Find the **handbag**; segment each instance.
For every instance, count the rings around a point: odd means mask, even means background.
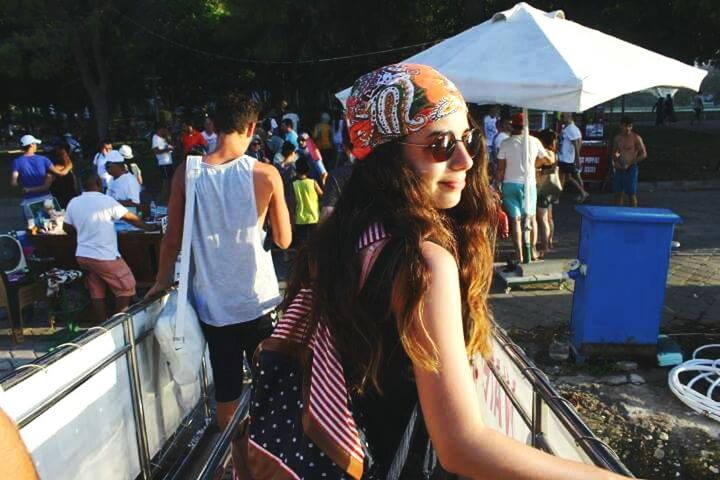
[[[180,273],[177,290],[171,293],[158,318],[154,331],[154,335],[167,362],[172,377],[178,384],[183,385],[193,383],[196,379],[200,369],[205,347],[205,340],[202,333],[197,315],[188,299],[188,291],[191,242],[195,201],[195,183],[200,173],[201,156],[188,156],[186,162],[186,196],[183,235],[180,256]]]
[[[496,229],[496,234],[498,238],[504,239],[510,237],[509,224],[509,218],[503,207],[502,200],[499,194],[495,190],[494,197],[496,204],[496,209],[497,214],[496,221],[497,222]]]
[[[539,184],[538,187],[538,193],[549,196],[559,196],[563,189],[559,176],[559,169],[557,165],[553,165],[551,168],[541,171]]]

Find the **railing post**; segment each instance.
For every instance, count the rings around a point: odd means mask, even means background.
[[[209,394],[209,388],[207,372],[207,364],[205,354],[206,349],[203,349],[201,369],[200,368],[201,386],[201,390],[203,397],[204,411],[206,422],[210,417]]]
[[[537,390],[533,381],[533,399],[532,422],[532,446],[536,448],[540,448],[539,442],[539,438],[542,433],[542,409],[543,401],[542,397]]]
[[[150,458],[142,394],[140,378],[138,366],[134,328],[131,314],[122,314],[124,331],[125,341],[130,347],[126,356],[129,372],[129,378],[132,401],[133,412],[135,421],[135,429],[141,472],[143,480],[150,480],[151,476],[151,471]]]

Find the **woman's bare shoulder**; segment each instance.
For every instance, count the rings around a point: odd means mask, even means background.
[[[448,250],[434,242],[425,240],[421,243],[421,252],[432,273],[444,273],[452,271],[457,272],[457,264],[455,259],[451,253]]]

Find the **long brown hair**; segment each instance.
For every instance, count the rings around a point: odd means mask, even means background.
[[[66,148],[61,145],[57,145],[54,149],[54,164],[59,165],[66,167],[72,165],[72,161],[70,157]]]
[[[387,315],[396,312],[395,321],[401,344],[411,360],[432,371],[438,371],[437,351],[423,346],[434,346],[422,322],[422,300],[429,287],[430,272],[421,252],[421,242],[428,239],[451,251],[459,266],[465,339],[468,353],[488,354],[491,325],[486,297],[490,286],[497,212],[487,177],[487,157],[485,148],[466,175],[466,185],[458,205],[447,211],[437,210],[428,203],[430,195],[421,178],[401,155],[401,146],[394,141],[380,146],[355,166],[331,215],[321,224],[297,257],[285,297],[284,308],[288,306],[301,288],[313,288],[313,306],[310,320],[311,330],[319,323],[328,326],[340,355],[360,372],[352,387],[362,392],[370,382],[379,392],[378,371],[389,352],[383,352],[382,329],[377,316],[377,304],[371,308],[358,295],[361,268],[356,246],[361,235],[372,223],[379,222],[401,243],[392,273],[391,292],[372,291],[388,287],[386,282],[370,282],[362,288],[363,298],[390,299],[381,307]]]

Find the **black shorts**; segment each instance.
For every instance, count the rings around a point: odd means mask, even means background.
[[[571,175],[576,173],[577,171],[576,167],[574,163],[558,162],[559,172]]]
[[[160,169],[161,177],[165,180],[171,180],[173,175],[174,170],[172,164],[169,164],[165,165],[158,165],[159,171]]]
[[[242,391],[244,378],[243,359],[243,352],[247,357],[249,362],[252,366],[252,357],[259,343],[269,336],[272,332],[277,314],[274,310],[252,321],[219,327],[199,322],[208,345],[209,353],[215,388],[215,399],[219,402],[229,402],[239,399]]]

